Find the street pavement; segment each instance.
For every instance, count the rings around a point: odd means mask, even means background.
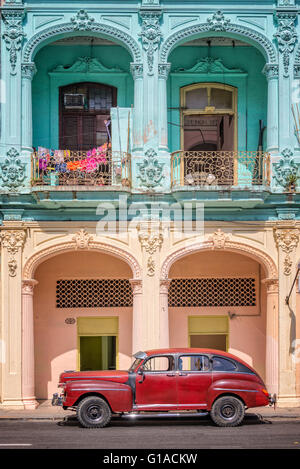
[[[0,449],[11,450],[15,458],[19,456],[21,461],[29,454],[27,449],[42,450],[59,450],[63,449],[69,451],[66,457],[74,459],[80,456],[73,450],[97,450],[96,457],[99,461],[105,457],[119,457],[120,452],[131,451],[134,455],[138,449],[146,451],[153,450],[160,451],[164,450],[175,451],[185,450],[246,449],[300,449],[300,408],[281,408],[261,407],[247,410],[243,425],[233,428],[221,428],[213,425],[208,415],[204,414],[200,416],[156,418],[147,414],[141,418],[123,417],[113,417],[109,426],[103,429],[86,429],[81,427],[73,411],[65,411],[59,407],[52,407],[50,401],[43,401],[36,410],[23,410],[0,408]],[[147,463],[141,454],[140,460]]]
[[[34,410],[22,410],[5,407],[0,407],[0,421],[3,420],[62,420],[66,417],[75,415],[75,412],[71,411],[64,411],[60,406],[52,406],[50,400],[45,401],[40,401],[40,405]],[[282,421],[288,419],[300,419],[300,407],[291,408],[269,407],[260,407],[256,408],[247,409],[247,414],[259,414],[262,418],[273,419],[278,419]]]

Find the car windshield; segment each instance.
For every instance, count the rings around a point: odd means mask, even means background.
[[[136,358],[132,364],[128,371],[130,372],[134,372],[134,371],[143,360],[144,359],[138,358]]]

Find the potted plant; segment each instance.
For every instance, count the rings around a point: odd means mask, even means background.
[[[296,174],[292,173],[290,173],[287,177],[286,186],[288,191],[291,192],[295,192],[297,183],[297,179],[298,179]]]

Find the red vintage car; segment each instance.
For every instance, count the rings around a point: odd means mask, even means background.
[[[58,386],[62,388],[62,394],[53,394],[52,405],[61,405],[65,409],[76,410],[78,419],[82,426],[87,428],[104,427],[108,425],[113,414],[135,414],[147,412],[176,412],[184,416],[188,412],[199,413],[208,412],[213,422],[218,426],[231,427],[241,424],[247,408],[276,404],[276,397],[269,394],[263,381],[254,369],[240,359],[230,354],[216,350],[191,348],[173,349],[152,350],[145,352],[139,352],[134,355],[135,360],[128,371],[85,371],[81,372],[67,371],[60,375]]]

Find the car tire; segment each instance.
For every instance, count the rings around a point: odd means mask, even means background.
[[[111,419],[112,414],[109,406],[106,401],[99,397],[91,396],[83,399],[79,404],[77,408],[77,418],[82,426],[86,428],[102,428],[108,425]]]
[[[210,412],[210,416],[212,420],[217,426],[224,427],[234,427],[240,425],[244,418],[245,412],[245,407],[242,401],[236,397],[230,396],[224,396],[217,399],[214,403]]]

